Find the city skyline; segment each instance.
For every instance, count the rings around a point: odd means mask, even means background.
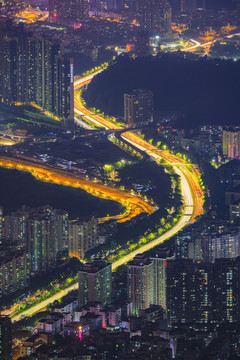
[[[240,1],[190,0],[36,0],[6,1],[0,2],[0,319],[0,356],[2,360],[64,359],[69,360],[156,359],[237,360],[240,354],[240,292],[240,139],[239,112],[240,34]]]

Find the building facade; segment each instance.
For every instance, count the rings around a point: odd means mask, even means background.
[[[49,17],[50,21],[57,22],[57,23],[74,24],[74,23],[82,21],[88,18],[88,0],[69,0],[71,1],[63,0],[50,0],[49,3]]]
[[[229,158],[232,159],[240,157],[240,129],[238,128],[234,129],[224,129],[223,132],[223,140],[222,147],[223,155],[224,155]]]
[[[147,309],[152,305],[160,306],[164,309],[166,309],[166,271],[167,261],[171,259],[167,257],[165,253],[157,252],[154,257],[148,258],[141,254],[137,255],[134,259],[127,264],[127,287],[128,301],[132,303],[133,311],[133,315],[139,315],[139,311]]]
[[[22,210],[6,215],[4,219],[4,244],[7,245],[14,244],[16,249],[25,249],[28,253],[30,257],[31,272],[37,272],[38,273],[45,272],[55,267],[57,262],[57,256],[64,251],[68,251],[68,213],[64,211],[54,209],[49,206],[44,206],[34,209],[23,207]]]
[[[139,0],[138,4],[139,14],[139,19],[141,27],[145,30],[151,35],[163,33],[171,33],[172,13],[172,9],[169,2],[166,0]]]
[[[240,261],[239,257],[235,259],[217,259],[215,263],[198,263],[188,259],[183,260],[179,259],[175,260],[171,260],[167,262],[167,304],[168,316],[170,323],[175,323],[179,322],[186,323],[208,323],[228,321],[230,322],[239,321],[240,311],[239,301]]]
[[[30,259],[28,254],[24,251],[18,251],[10,253],[9,254],[9,250],[1,250],[0,265],[0,296],[13,294],[15,292],[20,289],[23,289],[29,285],[30,281]]]
[[[176,236],[175,244],[176,254],[177,258],[187,259],[191,259],[195,261],[210,262],[214,262],[220,258],[235,258],[240,256],[240,233],[238,228],[227,228],[220,231],[201,233],[195,233],[194,236],[187,234],[186,236],[180,235]]]
[[[133,315],[139,315],[139,310],[144,310],[148,308],[153,302],[153,265],[152,261],[141,254],[138,254],[132,261],[127,264],[127,289],[128,301],[131,301],[133,304]]]
[[[214,288],[215,292],[213,294],[213,311],[215,314],[214,318],[218,321],[221,322],[227,321],[232,322],[239,321],[240,317],[240,296],[239,292],[240,284],[240,259],[239,257],[235,259],[217,259],[213,270]]]
[[[65,56],[63,44],[59,41],[52,40],[40,37],[36,37],[24,30],[23,26],[14,27],[9,21],[4,29],[0,30],[0,95],[3,102],[10,105],[29,103],[33,103],[61,120],[68,121],[74,119],[74,84],[73,59]]]
[[[153,93],[149,90],[138,89],[140,90],[133,90],[132,92],[124,94],[124,116],[125,122],[131,126],[149,123],[153,121]]]
[[[83,306],[89,303],[100,302],[104,304],[111,304],[112,279],[112,265],[105,262],[98,260],[93,261],[95,262],[84,264],[82,270],[78,272],[79,288],[79,306]]]
[[[166,309],[166,269],[167,259],[164,257],[159,256],[155,256],[155,257],[151,259],[153,263],[153,300],[152,304],[161,306]]]
[[[83,222],[76,220],[69,222],[69,255],[75,257],[79,259],[84,259],[85,253],[89,250],[97,246],[98,236],[98,219],[93,217],[90,221]]]
[[[203,238],[203,262],[214,262],[218,259],[222,258],[223,259],[235,258],[240,256],[240,235],[239,231],[235,230],[231,230],[231,231],[220,234],[212,235],[207,236]]]
[[[0,359],[3,360],[12,360],[12,339],[11,324],[11,320],[9,317],[5,316],[0,316]]]
[[[211,319],[212,314],[211,309],[211,302],[209,296],[209,290],[211,287],[211,265],[196,264],[191,260],[171,260],[167,262],[167,304],[168,316],[170,323],[175,323],[179,321],[183,323],[195,322],[198,323],[208,323]]]

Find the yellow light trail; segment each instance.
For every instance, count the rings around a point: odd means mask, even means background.
[[[203,212],[203,202],[202,197],[203,193],[200,186],[198,178],[198,170],[195,168],[192,175],[190,177],[190,172],[187,167],[189,164],[185,162],[180,158],[165,151],[161,151],[157,148],[149,144],[145,141],[136,136],[133,132],[129,132],[121,136],[124,140],[150,155],[155,161],[159,162],[162,158],[172,165],[174,172],[180,177],[182,197],[184,204],[184,211],[177,223],[173,227],[157,238],[124,256],[120,259],[112,263],[113,270],[133,259],[138,253],[142,253],[147,251],[164,242],[176,234],[188,224],[195,217],[201,215]],[[22,314],[12,317],[13,322],[18,321],[23,317],[31,316],[55,301],[60,299],[69,292],[79,287],[77,283],[62,291],[27,310]],[[80,79],[74,83],[75,94],[77,94],[76,90],[89,83],[96,74],[93,74],[83,79]],[[95,121],[97,121],[106,128],[111,129],[116,129],[116,125],[98,115],[97,120],[94,116]],[[89,116],[89,110],[84,107],[76,95],[75,100],[76,109]]]
[[[5,156],[0,156],[0,166],[6,168],[15,169],[29,172],[36,178],[42,181],[54,183],[61,185],[68,186],[76,188],[80,188],[97,197],[118,202],[125,208],[124,212],[118,215],[101,219],[100,218],[100,223],[110,219],[116,219],[119,223],[127,221],[140,214],[145,213],[151,214],[155,211],[153,205],[140,197],[118,189],[96,183],[92,181],[83,179],[79,176],[57,168],[49,167],[41,163],[35,161],[35,159],[25,157],[13,158]]]

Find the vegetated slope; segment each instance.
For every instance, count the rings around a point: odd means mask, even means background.
[[[189,124],[238,124],[239,120],[239,106],[240,90],[239,86],[240,80],[240,62],[227,61],[218,59],[211,60],[204,58],[197,58],[190,54],[187,56],[182,53],[178,54],[163,54],[156,57],[152,57],[138,58],[134,60],[124,56],[119,57],[115,63],[102,73],[95,77],[84,94],[84,97],[88,106],[98,108],[110,115],[119,116],[123,116],[124,99],[124,93],[139,88],[146,88],[152,90],[154,94],[154,111],[177,111],[189,120]]]

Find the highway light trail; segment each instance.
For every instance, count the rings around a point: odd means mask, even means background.
[[[212,45],[217,41],[223,40],[223,39],[227,38],[231,38],[235,36],[240,36],[240,33],[236,33],[226,36],[222,36],[215,39],[211,41],[209,41],[205,43],[200,43],[200,42],[193,39],[191,39],[191,43],[192,41],[195,45],[192,46],[188,48],[181,49],[181,51],[185,52],[189,52],[197,50],[199,48],[203,48]]]
[[[60,185],[68,186],[76,188],[80,188],[93,195],[94,196],[108,200],[112,200],[121,204],[124,208],[124,212],[118,215],[100,219],[100,222],[104,222],[111,219],[115,219],[120,223],[131,220],[133,218],[143,213],[152,214],[154,211],[154,206],[140,197],[118,189],[96,183],[92,181],[83,179],[79,175],[71,173],[55,167],[49,167],[45,165],[34,161],[34,159],[25,157],[13,158],[4,156],[0,156],[0,166],[2,167],[20,170],[29,172],[36,178],[42,181],[54,183]]]
[[[203,193],[198,179],[199,173],[196,167],[192,165],[192,171],[189,170],[189,164],[178,156],[173,155],[166,151],[160,150],[141,139],[131,131],[121,135],[124,141],[147,153],[153,159],[158,163],[162,159],[166,160],[166,164],[171,165],[174,171],[180,178],[182,197],[184,208],[183,212],[176,224],[162,235],[119,259],[112,263],[113,270],[131,260],[136,255],[147,251],[162,243],[176,234],[182,229],[191,221],[203,213]],[[84,116],[88,116],[95,121],[95,123],[108,129],[119,129],[123,128],[105,119],[99,115],[94,114],[83,106],[77,90],[89,83],[96,74],[92,74],[85,78],[77,80],[74,85],[75,91],[75,111],[78,115],[80,111]],[[45,308],[56,300],[60,299],[69,292],[78,288],[78,284],[76,283],[29,309],[17,316],[12,316],[12,321],[18,321],[23,317],[31,316]],[[135,197],[131,197],[128,193],[128,201],[130,201],[129,209],[135,213],[140,210],[135,207],[141,199]],[[141,202],[140,209],[146,212],[152,213],[153,209],[149,204]],[[68,177],[64,184],[74,187]],[[43,181],[47,181],[44,173],[43,175]],[[118,196],[114,195],[114,200],[117,201]],[[137,204],[133,203],[137,198]],[[128,217],[131,215],[127,214],[124,216]],[[32,172],[29,169],[25,170]],[[100,190],[97,191],[100,195]],[[98,185],[94,183],[95,187]]]
[[[153,158],[157,161],[164,159],[169,165],[174,164],[180,164],[178,165],[172,165],[175,172],[179,175],[185,176],[181,178],[181,183],[183,184],[183,179],[185,178],[184,184],[186,180],[188,184],[182,186],[182,193],[185,206],[186,205],[192,206],[192,220],[203,213],[203,192],[199,183],[198,175],[198,170],[195,165],[191,165],[192,167],[192,172],[188,168],[189,164],[180,158],[175,155],[171,154],[167,151],[160,150],[153,146],[149,144],[145,141],[136,136],[133,132],[129,132],[121,136],[123,137],[128,141],[129,141],[141,150],[146,152]],[[192,195],[192,199],[189,198],[190,191]],[[184,189],[186,193],[183,193]],[[186,213],[186,210],[183,212]]]
[[[199,183],[198,175],[198,171],[194,165],[192,167],[193,171],[188,170],[188,164],[182,159],[165,151],[160,150],[157,148],[149,144],[145,141],[136,136],[133,132],[128,132],[122,135],[122,139],[140,149],[145,152],[157,161],[158,161],[162,158],[170,164],[174,164],[178,163],[180,165],[173,167],[174,171],[179,174],[179,171],[185,178],[188,184],[188,192],[191,192],[193,200],[192,209],[192,220],[203,213],[203,192]],[[89,84],[91,80],[96,74],[92,74],[86,78],[80,79],[76,81],[74,85],[75,93],[75,105],[77,106],[77,110],[81,111],[81,113],[93,117],[94,115],[94,120],[107,129],[120,129],[124,127],[118,127],[110,121],[107,120],[99,115],[97,117],[87,109],[83,105],[80,98],[80,93],[77,91],[87,84]],[[183,195],[184,204],[188,204],[188,199],[183,192]],[[196,42],[196,47],[200,44]]]

